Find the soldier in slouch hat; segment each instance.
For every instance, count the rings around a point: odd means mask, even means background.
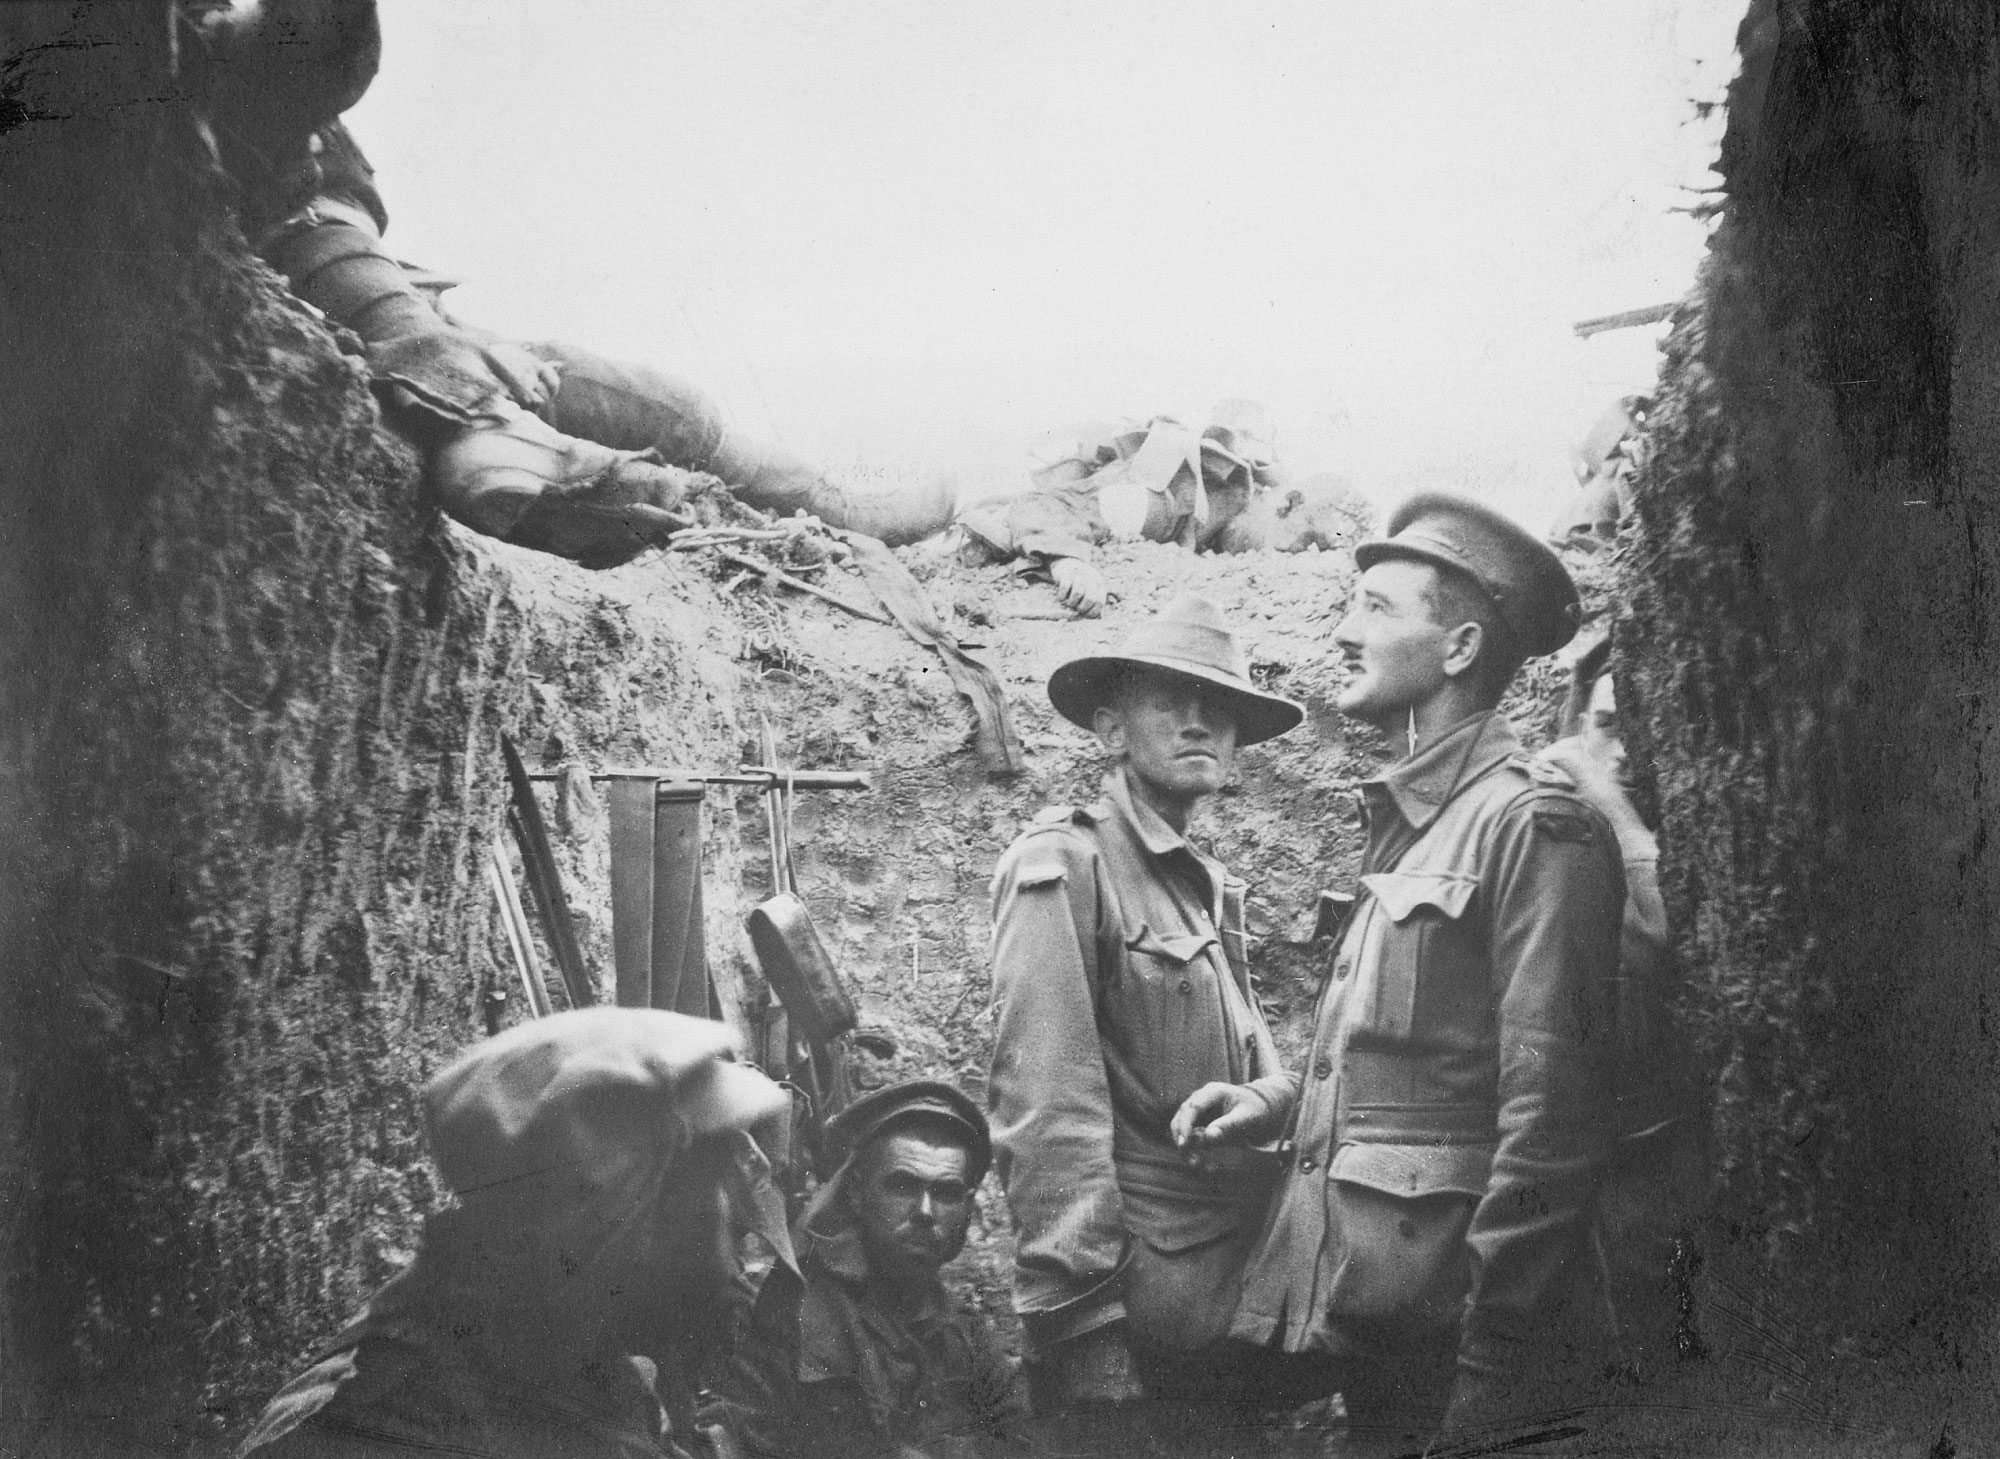
[[[1190,812],[1228,780],[1238,748],[1281,735],[1301,722],[1302,708],[1252,684],[1240,643],[1212,603],[1189,596],[1136,627],[1116,653],[1067,661],[1050,678],[1048,695],[1060,714],[1099,735],[1115,762],[1095,805],[1044,811],[1004,854],[994,880],[993,974],[998,1017],[989,1091],[997,1163],[1018,1239],[1014,1297],[1025,1326],[1038,1414],[1153,1398],[1221,1395],[1234,1371],[1226,1339],[1246,1248],[1257,1232],[1273,1171],[1251,1153],[1232,1150],[1197,1166],[1175,1147],[1168,1124],[1186,1096],[1211,1081],[1228,1081],[1261,1106],[1263,1123],[1276,1133],[1294,1097],[1248,977],[1243,920],[1245,885],[1187,839]]]

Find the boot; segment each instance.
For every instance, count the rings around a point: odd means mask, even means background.
[[[562,433],[525,411],[514,411],[504,421],[481,424],[452,434],[432,451],[428,474],[441,506],[455,519],[482,533],[599,568],[628,561],[651,544],[653,537],[630,526],[617,509],[635,505],[671,509],[686,497],[690,474],[658,463],[651,454],[620,451]]]

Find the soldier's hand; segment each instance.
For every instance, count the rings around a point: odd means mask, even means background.
[[[1602,810],[1605,803],[1626,804],[1628,798],[1612,772],[1590,749],[1580,737],[1572,736],[1556,741],[1540,752],[1540,759],[1562,770],[1576,781],[1578,793]]]
[[[1267,1132],[1262,1128],[1269,1123],[1272,1111],[1268,1102],[1246,1086],[1214,1082],[1203,1085],[1187,1097],[1173,1118],[1169,1129],[1174,1141],[1192,1163],[1201,1165],[1204,1148],[1250,1144]]]
[[[1050,560],[1048,567],[1060,603],[1081,617],[1100,617],[1108,595],[1108,590],[1102,576],[1092,563],[1080,558],[1057,557]]]
[[[1061,1345],[1052,1356],[1060,1374],[1064,1406],[1117,1404],[1137,1401],[1144,1395],[1121,1321],[1095,1329]]]
[[[494,340],[484,345],[482,351],[487,363],[518,404],[529,410],[538,410],[549,402],[560,385],[560,370],[557,365],[539,358],[521,346],[508,341]]]

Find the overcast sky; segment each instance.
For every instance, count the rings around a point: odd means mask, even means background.
[[[382,0],[385,64],[349,123],[377,166],[394,252],[465,279],[453,305],[467,319],[528,338],[557,338],[687,373],[742,417],[830,466],[891,482],[952,468],[977,485],[1004,478],[1033,439],[1078,421],[1171,411],[1198,423],[1218,396],[1259,397],[1272,407],[1280,452],[1303,466],[1341,468],[1379,499],[1431,484],[1474,491],[1541,527],[1572,488],[1565,453],[1609,397],[1649,381],[1656,329],[1576,340],[1575,319],[1675,298],[1690,286],[1705,230],[1682,213],[1713,154],[1717,123],[1690,126],[1691,98],[1720,95],[1741,0],[1151,0],[706,0]]]

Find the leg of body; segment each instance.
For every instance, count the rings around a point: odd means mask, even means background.
[[[561,385],[541,414],[556,430],[625,451],[656,450],[665,463],[693,471],[708,471],[726,432],[720,409],[692,384],[657,369],[625,364],[558,342],[535,342],[525,346],[531,354],[561,367]]]
[[[864,532],[894,545],[921,540],[950,525],[956,493],[948,479],[932,483],[921,492],[863,497],[837,484],[803,458],[728,423],[719,407],[691,383],[654,368],[624,364],[560,342],[536,342],[525,347],[533,354],[562,367],[562,384],[542,414],[559,431],[625,450],[656,450],[667,464],[718,475],[745,504],[783,517],[805,510],[833,526]]]

